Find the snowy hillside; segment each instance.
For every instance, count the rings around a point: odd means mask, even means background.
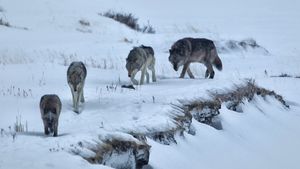
[[[150,149],[149,165],[143,168],[164,169],[196,169],[200,168],[213,169],[267,168],[278,169],[286,168],[295,169],[299,168],[300,142],[300,77],[300,32],[300,1],[290,0],[283,2],[267,0],[254,0],[247,2],[235,0],[220,1],[214,0],[210,1],[194,0],[187,1],[171,0],[121,0],[29,0],[25,1],[13,0],[0,0],[0,116],[0,169],[13,169],[30,168],[35,169],[58,168],[63,169],[67,168],[80,169],[122,167],[134,166],[141,154],[140,150]],[[174,120],[174,114],[179,113],[175,105],[180,105],[179,100],[190,101],[197,99],[210,100],[212,91],[227,91],[233,89],[234,85],[244,84],[247,79],[253,79],[257,85],[281,95],[290,108],[283,106],[276,97],[255,95],[252,100],[244,100],[240,106],[242,113],[228,109],[228,102],[222,102],[216,118],[222,127],[221,131],[199,122],[194,118],[189,122],[192,133],[184,129],[181,134],[174,132],[179,126]],[[223,71],[216,71],[215,79],[205,79],[205,66],[201,64],[192,64],[191,69],[197,79],[179,79],[180,71],[175,72],[168,60],[170,47],[176,41],[184,37],[207,38],[214,41],[223,64]],[[157,82],[139,86],[135,86],[136,90],[121,88],[121,85],[130,83],[125,66],[128,53],[134,47],[142,44],[153,47],[156,59]],[[39,108],[39,102],[42,95],[55,93],[59,96],[63,104],[59,122],[58,137],[45,136]],[[72,111],[72,99],[66,72],[71,61],[83,61],[87,67],[87,77],[85,85],[85,103],[80,106],[80,115]],[[150,24],[156,30],[155,34],[137,32],[120,23],[100,15],[109,10],[120,12],[131,13],[137,18],[140,25]],[[116,147],[112,146],[110,155],[103,156],[101,164],[95,164],[101,157],[100,148],[119,140],[121,146],[130,144],[129,149],[119,154],[114,154]],[[249,40],[258,43],[257,47],[235,45]],[[23,132],[15,132],[15,124],[25,127]],[[285,73],[288,77],[279,77]]]

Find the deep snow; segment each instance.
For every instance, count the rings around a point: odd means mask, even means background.
[[[154,169],[183,168],[274,168],[300,168],[298,163],[300,146],[299,140],[300,136],[299,79],[293,78],[273,78],[269,76],[284,73],[300,76],[300,48],[296,45],[300,44],[299,1],[293,0],[282,2],[269,0],[244,2],[236,0],[220,1],[179,1],[169,0],[161,1],[155,0],[149,1],[131,0],[117,1],[91,0],[87,2],[83,0],[32,0],[28,1],[8,0],[0,0],[0,6],[3,10],[0,14],[2,18],[18,28],[0,27],[0,101],[1,109],[0,128],[9,133],[9,126],[13,126],[17,117],[21,116],[23,125],[27,122],[29,132],[17,134],[15,139],[9,134],[1,134],[0,139],[0,168],[6,169],[29,168],[108,168],[101,165],[92,165],[80,157],[69,153],[70,145],[83,141],[91,141],[98,140],[98,136],[105,136],[113,133],[117,135],[121,132],[143,132],[168,129],[174,125],[168,114],[172,109],[169,103],[176,103],[178,99],[191,99],[201,97],[208,97],[207,90],[229,88],[234,84],[242,83],[245,78],[253,78],[261,86],[281,94],[291,106],[290,110],[284,109],[276,100],[269,98],[265,101],[258,97],[253,102],[244,104],[244,113],[233,112],[222,106],[220,117],[224,129],[220,131],[203,124],[193,122],[196,132],[195,136],[187,135],[177,138],[178,144],[167,146],[148,139],[148,143],[152,146],[149,163]],[[232,51],[219,54],[224,66],[223,72],[216,71],[215,79],[204,79],[205,67],[199,64],[192,65],[192,70],[197,77],[196,79],[178,79],[179,73],[173,71],[168,59],[168,50],[174,41],[186,36],[211,38],[217,43],[228,40],[240,40],[252,38],[271,53],[267,55],[259,50]],[[120,88],[120,84],[129,84],[125,67],[125,60],[131,48],[140,44],[149,45],[154,48],[157,61],[156,68],[159,82],[139,86],[135,91]],[[82,113],[78,115],[72,111],[71,93],[66,81],[66,69],[72,60],[81,60],[87,63],[88,73],[85,89],[86,103],[81,107]],[[59,123],[59,138],[45,137],[38,107],[40,96],[49,93],[57,93],[63,102],[63,107]],[[131,12],[140,19],[141,25],[149,22],[156,30],[156,34],[144,34],[136,32],[110,19],[97,15],[110,9],[117,11]],[[92,26],[86,27],[78,24],[81,19],[89,21]],[[130,39],[133,43],[124,43],[124,38]],[[25,27],[29,30],[24,30],[17,27]]]

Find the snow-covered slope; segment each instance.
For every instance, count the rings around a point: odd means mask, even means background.
[[[92,165],[79,156],[69,153],[73,145],[81,141],[94,142],[110,134],[121,135],[132,132],[141,133],[166,130],[175,126],[170,116],[172,109],[171,103],[177,103],[178,99],[208,98],[207,90],[230,88],[234,84],[242,83],[245,78],[254,78],[257,84],[281,94],[290,104],[290,109],[286,110],[274,99],[263,100],[257,96],[254,102],[245,103],[243,113],[237,113],[229,110],[222,104],[220,119],[223,125],[223,130],[216,130],[209,126],[193,121],[196,134],[176,138],[178,144],[162,145],[148,138],[148,144],[152,146],[149,163],[154,169],[211,168],[299,168],[298,160],[300,145],[298,141],[300,137],[299,78],[274,78],[270,76],[285,73],[299,77],[300,52],[299,15],[300,5],[298,1],[276,2],[270,0],[242,2],[237,0],[219,1],[212,1],[136,0],[92,0],[88,1],[80,0],[0,0],[0,18],[10,23],[13,27],[0,26],[0,99],[1,111],[0,126],[2,130],[0,138],[0,169],[31,168],[109,168],[102,165]],[[196,79],[178,79],[179,73],[173,70],[168,60],[168,49],[177,40],[186,36],[211,38],[221,49],[227,41],[234,40],[238,41],[250,38],[256,40],[258,44],[267,49],[269,53],[257,49],[220,51],[219,55],[222,60],[224,68],[222,72],[217,71],[214,79],[204,79],[205,67],[199,64],[192,65],[192,70],[197,77]],[[120,85],[129,83],[125,66],[125,60],[131,48],[142,44],[152,46],[155,52],[158,81],[138,87],[134,90],[121,89]],[[71,93],[66,81],[67,66],[74,60],[82,60],[87,64],[88,73],[85,89],[86,103],[79,108],[83,111],[78,115],[72,111]],[[41,95],[55,92],[62,99],[63,107],[59,122],[59,138],[47,137],[43,135],[43,126],[38,106]],[[110,10],[132,13],[139,18],[140,25],[150,23],[156,30],[156,34],[144,34],[134,31],[119,23],[98,14]],[[12,131],[16,118],[21,119],[22,124],[27,124],[28,132],[18,133],[15,137]],[[79,20],[89,21],[90,26],[80,25]],[[123,39],[127,39],[133,43],[128,43]]]

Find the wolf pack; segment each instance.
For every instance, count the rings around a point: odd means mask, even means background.
[[[215,74],[213,67],[216,67],[220,72],[222,69],[222,62],[217,53],[217,50],[212,40],[201,38],[183,38],[174,43],[169,51],[169,60],[172,65],[174,70],[178,71],[179,67],[183,66],[180,76],[180,78],[184,78],[187,71],[189,77],[193,79],[195,78],[190,68],[190,64],[195,62],[204,64],[206,67],[205,78],[213,79]],[[150,76],[147,70],[151,71],[152,79],[152,83],[157,81],[155,70],[155,62],[154,51],[152,47],[142,45],[138,47],[135,47],[130,51],[126,60],[126,68],[128,72],[128,76],[134,85],[143,85],[146,77],[146,83],[150,83]],[[55,138],[58,134],[58,123],[62,105],[60,98],[55,94],[48,94],[41,97],[40,102],[40,111],[44,126],[44,134],[47,135],[52,134]],[[72,62],[69,66],[67,72],[67,81],[71,91],[73,103],[73,108],[74,112],[79,113],[79,103],[85,103],[84,94],[84,86],[87,75],[87,70],[83,62],[79,61],[77,62]],[[141,76],[138,82],[135,78],[136,74],[141,70]]]

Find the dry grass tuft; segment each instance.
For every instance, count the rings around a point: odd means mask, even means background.
[[[148,23],[148,24],[141,27],[140,26],[138,23],[138,18],[136,18],[133,14],[129,13],[125,13],[115,12],[111,10],[108,11],[104,13],[99,15],[107,17],[124,24],[128,26],[130,28],[139,32],[146,33],[154,34],[155,33],[155,29],[151,26],[149,22]]]
[[[255,84],[254,80],[247,80],[245,84],[239,85],[235,85],[232,90],[216,91],[210,91],[211,99],[206,100],[204,99],[184,100],[180,100],[180,105],[174,106],[174,112],[181,112],[186,115],[190,115],[196,120],[201,123],[209,125],[217,129],[222,129],[222,126],[220,122],[218,122],[217,116],[220,114],[219,109],[221,108],[221,104],[224,103],[228,109],[238,112],[243,112],[241,104],[242,105],[245,101],[249,102],[253,100],[256,95],[264,98],[267,96],[273,97],[281,103],[287,108],[289,108],[289,106],[285,101],[282,96],[277,94],[273,91],[268,90],[260,87]],[[182,126],[184,120],[179,117],[173,119]]]

